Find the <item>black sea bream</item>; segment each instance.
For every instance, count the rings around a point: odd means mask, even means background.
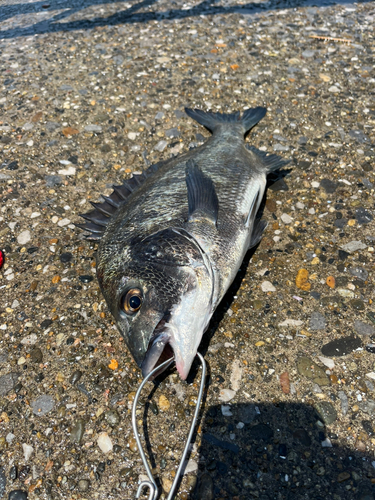
[[[275,155],[269,155],[245,144],[244,136],[266,113],[266,108],[258,107],[242,113],[222,114],[186,109],[187,114],[212,132],[212,136],[200,147],[152,166],[140,175],[135,175],[120,186],[114,186],[114,192],[101,203],[93,203],[94,210],[83,216],[88,221],[80,227],[91,232],[89,239],[100,240],[97,256],[97,274],[100,286],[109,308],[128,347],[144,376],[164,360],[174,356],[176,367],[182,379],[187,377],[203,335],[215,310],[232,282],[247,251],[261,240],[266,224],[256,216],[265,191],[267,174],[289,163]]]

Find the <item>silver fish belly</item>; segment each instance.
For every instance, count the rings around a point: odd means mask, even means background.
[[[187,114],[212,132],[212,136],[201,146],[179,156],[152,166],[141,175],[136,175],[119,186],[115,186],[112,194],[101,203],[92,203],[94,210],[83,216],[87,222],[78,226],[90,232],[89,239],[98,240],[97,275],[102,292],[131,353],[145,376],[156,366],[174,355],[177,369],[182,379],[186,379],[203,335],[214,311],[232,282],[247,251],[261,240],[266,223],[256,217],[265,191],[267,174],[284,166],[289,162],[246,145],[243,137],[266,114],[266,109],[259,107],[234,114],[207,113],[200,110],[185,109]]]

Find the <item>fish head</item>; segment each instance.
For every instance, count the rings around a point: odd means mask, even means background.
[[[115,260],[110,258],[105,245],[99,247],[97,268],[98,278],[103,294],[120,331],[133,357],[145,376],[166,360],[174,357],[177,369],[182,379],[186,379],[198,349],[200,341],[212,315],[213,273],[208,259],[196,241],[185,230],[169,228],[135,242],[119,253]]]

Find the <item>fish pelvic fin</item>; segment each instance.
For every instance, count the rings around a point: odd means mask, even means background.
[[[246,148],[257,156],[266,171],[266,173],[270,173],[279,170],[290,163],[292,161],[288,159],[283,159],[283,158],[274,154],[269,154],[254,147],[255,146],[246,145]]]
[[[268,223],[264,220],[259,219],[255,219],[253,228],[249,245],[248,249],[249,248],[250,249],[257,245],[261,240],[263,236],[263,234],[268,225]]]
[[[211,179],[204,174],[198,165],[194,160],[189,160],[186,165],[186,179],[188,199],[188,205],[189,209],[188,216],[188,221],[190,222],[202,219],[208,220],[216,225],[219,205],[215,187]]]
[[[204,126],[213,133],[219,128],[226,126],[228,127],[239,126],[244,135],[250,130],[265,116],[267,109],[263,107],[258,107],[245,110],[241,116],[239,112],[228,114],[222,113],[206,112],[199,109],[195,109],[185,108],[185,111],[188,116],[192,118],[200,124]]]

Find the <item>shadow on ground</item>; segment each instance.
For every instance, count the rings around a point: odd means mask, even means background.
[[[5,29],[0,29],[0,39],[5,39],[53,32],[83,30],[97,27],[110,26],[165,19],[182,19],[204,15],[217,15],[234,13],[251,14],[262,11],[311,6],[326,6],[338,4],[351,4],[352,0],[272,0],[264,2],[257,0],[243,4],[238,4],[224,0],[224,5],[220,4],[220,0],[204,0],[196,5],[186,8],[181,1],[181,8],[176,0],[168,3],[168,11],[162,8],[167,4],[158,7],[157,0],[146,0],[129,2],[122,0],[115,1],[111,0],[46,0],[34,2],[9,4],[2,5],[0,11],[0,23],[18,16],[40,15],[42,20],[30,23],[26,17],[25,23],[30,25]],[[92,13],[84,11],[92,7],[109,6],[114,3],[118,8],[116,12],[106,16],[92,17]],[[363,0],[357,3],[366,3],[372,0]],[[70,16],[74,19],[67,20]]]
[[[189,498],[193,500],[229,499],[244,500],[254,499],[265,500],[342,500],[374,500],[375,486],[371,481],[375,476],[375,470],[372,464],[372,458],[364,453],[337,446],[337,436],[329,433],[312,407],[305,404],[279,402],[274,404],[236,404],[229,406],[215,406],[209,408],[202,424],[202,441],[199,451],[199,469],[197,487]]]

